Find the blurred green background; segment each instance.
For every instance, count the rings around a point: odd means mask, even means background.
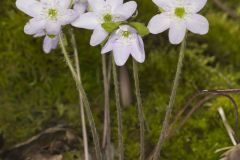
[[[14,0],[0,0],[0,131],[4,136],[6,148],[29,138],[44,129],[59,124],[68,124],[80,132],[79,126],[80,120],[78,113],[78,95],[70,73],[64,61],[60,48],[49,54],[44,54],[42,50],[42,38],[33,38],[23,33],[23,28],[29,17],[16,9]],[[188,34],[187,48],[180,88],[177,97],[177,102],[174,108],[174,116],[192,94],[199,90],[206,89],[216,89],[239,88],[240,84],[240,1],[236,0],[223,1],[223,5],[229,7],[231,15],[219,7],[214,0],[209,0],[207,5],[201,14],[207,17],[210,23],[210,32],[204,36]],[[140,82],[146,120],[148,127],[146,134],[146,146],[147,154],[150,154],[157,142],[169,97],[174,76],[179,52],[179,46],[174,46],[169,44],[166,33],[158,35],[150,35],[144,38],[147,57],[145,63],[140,65]],[[221,106],[225,108],[230,124],[234,124],[234,116],[231,103],[225,97],[219,97],[205,104],[203,108],[197,111],[180,131],[169,140],[164,147],[162,157],[167,160],[200,160],[204,159],[211,160],[216,160],[220,155],[213,152],[217,149],[232,145],[216,109]],[[73,30],[77,38],[83,83],[89,98],[99,133],[101,138],[103,125],[103,92],[100,47],[90,47],[89,42],[91,32],[80,29]],[[138,159],[139,140],[138,121],[136,108],[133,102],[133,106],[123,108],[124,124],[124,137],[126,160]],[[149,0],[138,0],[139,9],[138,20],[147,24],[151,17],[157,13],[157,7]],[[113,93],[111,96],[112,142],[117,143],[116,116]],[[132,78],[131,60],[128,64],[129,73]],[[236,101],[240,100],[239,95],[235,95]]]

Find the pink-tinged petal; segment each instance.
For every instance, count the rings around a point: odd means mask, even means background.
[[[207,2],[207,0],[187,0],[186,3],[188,3],[189,7],[189,9],[192,13],[196,13],[203,9],[204,5],[205,6]]]
[[[115,41],[116,41],[117,36],[114,32],[110,37],[106,44],[104,46],[101,51],[102,54],[104,54],[113,50],[113,46]]]
[[[149,31],[153,34],[158,34],[163,32],[169,28],[170,26],[171,20],[169,16],[165,13],[161,13],[163,14],[159,14],[153,17],[150,21],[148,25],[148,27]]]
[[[135,60],[139,62],[139,63],[143,63],[145,60],[145,53],[144,44],[142,38],[138,35],[136,35],[135,42],[132,44],[131,49],[131,54]]]
[[[157,6],[165,11],[169,11],[173,9],[172,8],[176,5],[173,4],[175,4],[173,0],[153,0],[153,1]]]
[[[93,11],[97,12],[101,11],[106,3],[105,0],[88,0],[89,6]]]
[[[44,38],[43,47],[43,51],[46,53],[50,53],[52,49],[56,49],[58,44],[58,38],[57,37],[53,38],[51,38],[47,36]]]
[[[59,20],[61,24],[62,25],[66,25],[72,23],[78,16],[78,12],[76,12],[76,11],[71,9],[67,9],[60,18]]]
[[[209,24],[208,20],[204,17],[198,14],[192,14],[194,15],[189,15],[186,19],[187,25],[187,29],[192,32],[196,34],[198,34],[203,35],[208,33],[209,29]]]
[[[113,14],[118,16],[119,18],[120,16],[120,20],[123,21],[128,19],[133,15],[137,8],[137,3],[134,1],[131,1],[127,2],[123,4],[116,8],[113,12]]]
[[[100,26],[96,28],[93,32],[92,37],[91,35],[90,45],[93,46],[99,45],[101,43],[105,40],[108,35],[108,32],[107,32]]]
[[[126,62],[129,56],[130,56],[131,48],[130,49],[129,45],[124,45],[124,43],[114,43],[113,52],[114,58],[116,65],[121,66],[123,66]]]
[[[17,8],[26,14],[32,17],[36,17],[40,15],[42,10],[42,6],[40,2],[36,0],[17,0],[16,3]]]
[[[75,27],[88,29],[92,30],[96,28],[100,23],[99,24],[98,18],[96,14],[92,12],[87,12],[89,13],[85,13],[83,14],[79,17],[72,23],[71,24]]]
[[[177,20],[173,22],[172,22],[170,26],[169,35],[169,39],[172,44],[180,44],[183,40],[185,36],[186,32],[186,22],[182,20]]]
[[[46,31],[48,35],[56,35],[60,33],[61,29],[61,24],[59,22],[55,21],[48,21],[46,25]]]
[[[42,31],[43,31],[43,30],[45,27],[45,21],[41,19],[36,18],[32,18],[25,26],[24,28],[24,32],[27,34],[32,35],[36,34]]]
[[[114,9],[120,5],[124,4],[123,3],[123,0],[106,0],[106,3],[111,5],[113,7],[111,8],[115,8]]]

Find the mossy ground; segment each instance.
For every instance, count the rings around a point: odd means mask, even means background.
[[[7,147],[29,138],[43,129],[56,124],[65,123],[79,130],[80,118],[78,114],[78,98],[73,81],[59,49],[47,55],[42,52],[42,39],[29,36],[23,33],[23,28],[28,19],[28,17],[16,9],[14,0],[1,0],[0,5],[0,130],[4,135]],[[190,95],[201,89],[217,89],[240,88],[240,21],[232,18],[215,6],[210,0],[202,13],[207,17],[210,23],[210,32],[204,36],[189,34],[187,42],[187,48],[180,88],[177,95],[177,100],[174,110],[174,115],[179,111]],[[158,35],[150,35],[144,38],[147,57],[145,63],[140,65],[140,83],[146,120],[149,130],[146,131],[146,150],[148,154],[152,152],[154,146],[157,142],[170,92],[178,58],[179,47],[170,45],[166,33]],[[217,149],[231,145],[230,141],[224,128],[216,109],[221,106],[226,110],[230,123],[234,124],[234,116],[231,103],[224,97],[220,97],[205,104],[203,108],[197,111],[180,131],[168,141],[164,147],[162,157],[167,160],[216,160],[220,155],[213,152]],[[100,47],[90,47],[89,40],[91,32],[80,29],[75,29],[80,59],[83,82],[91,104],[99,133],[102,133],[103,115],[103,94]],[[138,122],[135,106],[123,108],[124,124],[124,142],[126,146],[126,160],[137,159],[139,150]],[[138,0],[139,9],[138,17],[141,22],[147,23],[153,15],[157,13],[157,8],[150,0]],[[112,141],[116,143],[117,139],[116,117],[113,94],[111,94],[112,128],[113,136]],[[240,0],[229,0],[226,4],[237,12],[240,11]],[[236,100],[239,104],[239,95],[235,95]],[[131,62],[128,66],[131,75]]]

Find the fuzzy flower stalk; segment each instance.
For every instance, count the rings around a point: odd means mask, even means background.
[[[175,44],[180,44],[182,41],[177,68],[177,69],[170,98],[169,103],[166,110],[166,113],[159,139],[153,155],[153,160],[159,160],[161,150],[166,137],[166,133],[168,129],[171,115],[175,101],[177,90],[179,83],[182,70],[184,57],[184,53],[186,48],[186,34],[187,30],[193,33],[203,35],[207,33],[209,29],[209,25],[208,20],[204,17],[197,13],[206,5],[207,0],[152,0],[160,9],[161,13],[153,17],[150,21],[148,25],[149,31],[153,34],[158,34],[163,32],[169,29],[169,39],[170,43]]]
[[[97,157],[101,160],[101,155],[98,142],[98,137],[95,126],[93,118],[87,98],[81,82],[79,62],[78,61],[77,51],[74,37],[72,35],[72,43],[74,48],[75,62],[75,68],[69,57],[66,49],[63,42],[63,37],[62,28],[66,25],[72,23],[75,19],[80,17],[82,13],[84,13],[87,8],[87,1],[77,0],[74,1],[70,0],[17,0],[16,3],[17,8],[22,11],[26,14],[31,17],[30,21],[26,24],[24,28],[24,32],[29,35],[36,37],[40,37],[45,36],[43,44],[43,49],[45,53],[49,53],[51,50],[56,48],[59,42],[62,49],[64,56],[75,81],[76,81],[78,91],[79,91],[80,106],[82,125],[83,138],[84,142],[84,146],[85,160],[89,159],[88,156],[88,145],[84,111],[83,105],[85,106],[86,112],[90,126],[92,130],[93,137],[95,145]]]
[[[115,89],[116,103],[118,112],[119,140],[119,146],[120,150],[119,159],[123,159],[123,145],[122,140],[123,142],[122,135],[122,127],[121,110],[119,94],[119,85],[117,79],[117,74],[116,67],[114,63],[119,66],[123,66],[127,61],[130,56],[130,54],[133,58],[134,77],[135,83],[136,92],[138,104],[138,111],[140,126],[140,137],[141,141],[140,154],[140,159],[143,160],[144,158],[144,118],[142,108],[142,102],[140,93],[139,84],[136,61],[140,63],[143,63],[145,59],[145,54],[144,45],[143,41],[141,37],[138,33],[137,30],[132,27],[128,25],[120,25],[118,29],[112,33],[110,37],[107,42],[102,49],[101,53],[104,54],[109,52],[112,51],[113,55],[113,74]]]

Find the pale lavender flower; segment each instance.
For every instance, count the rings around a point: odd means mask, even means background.
[[[153,0],[153,1],[160,9],[161,13],[153,17],[150,21],[148,27],[151,33],[156,34],[161,33],[168,29],[169,29],[169,39],[172,44],[178,44],[182,42],[185,36],[186,31],[188,30],[194,33],[202,35],[207,33],[209,29],[209,25],[208,20],[204,17],[198,14],[197,14],[205,5],[207,1],[208,0]]]
[[[32,17],[32,19],[28,22],[24,28],[24,31],[26,34],[39,36],[40,35],[44,35],[43,31],[44,32],[49,35],[56,35],[60,33],[61,29],[61,27],[68,24],[72,22],[76,19],[78,15],[77,12],[72,9],[68,8],[70,7],[71,0],[21,0],[17,0],[16,3],[17,8],[19,9],[28,15]]]
[[[144,44],[142,38],[140,37],[135,29],[127,25],[123,25],[118,27],[120,28],[114,32],[113,32],[108,41],[102,49],[101,53],[104,54],[108,52],[113,51],[114,58],[115,62],[118,66],[123,66],[126,62],[130,55],[132,55],[133,58],[140,63],[143,63],[145,59],[145,55]]]

